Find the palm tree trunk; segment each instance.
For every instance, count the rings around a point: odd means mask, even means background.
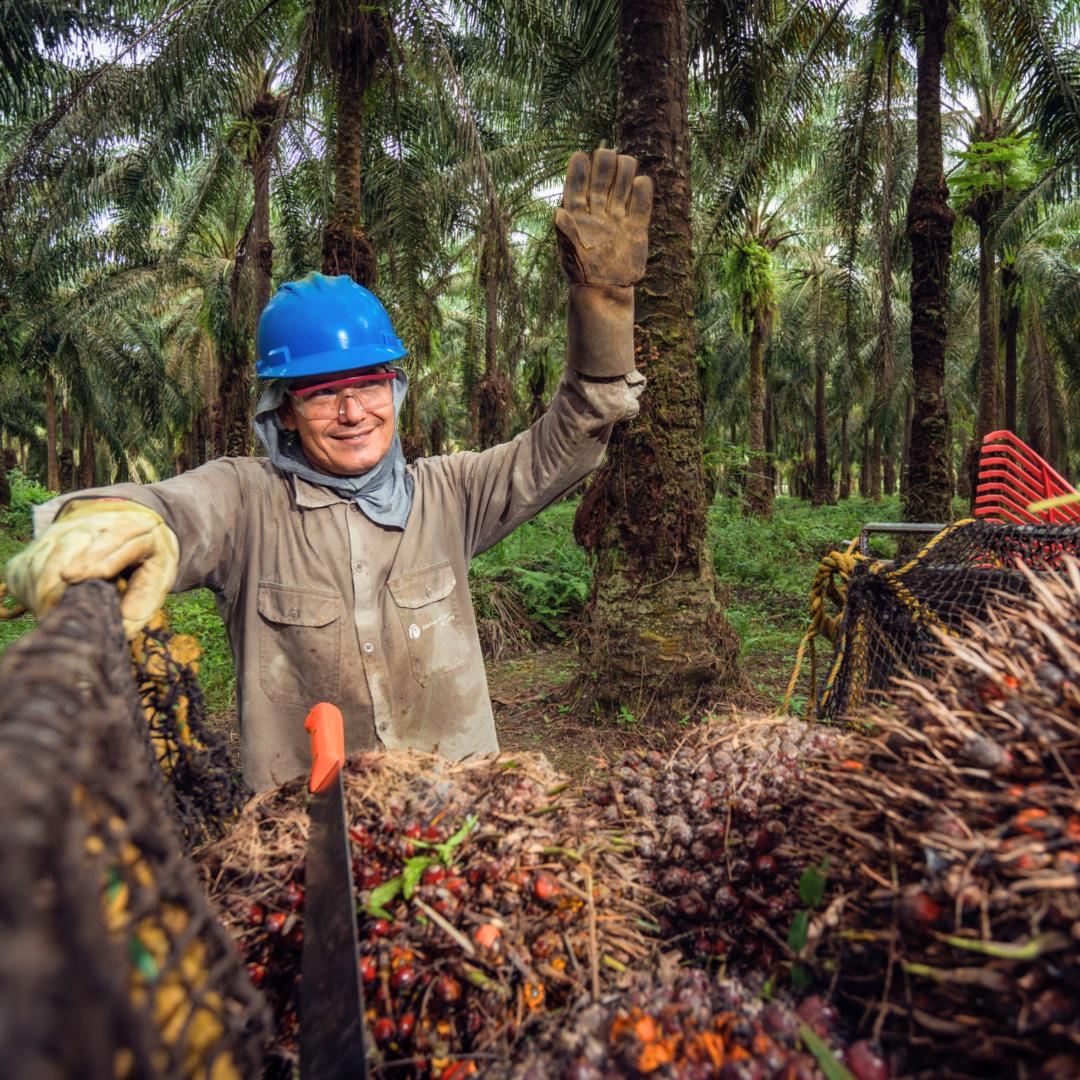
[[[764,365],[764,351],[767,332],[767,315],[761,314],[754,318],[749,344],[749,457],[746,492],[746,509],[749,514],[770,518],[772,513],[773,493],[765,438],[766,418],[766,400]]]
[[[840,450],[840,473],[839,496],[840,500],[846,500],[851,498],[852,484],[851,459],[848,426],[848,415],[846,406],[841,415]]]
[[[61,422],[61,432],[59,462],[59,472],[62,491],[72,491],[75,487],[75,464],[74,449],[72,443],[72,428],[70,412],[66,393],[62,397],[60,414]]]
[[[833,504],[832,482],[828,459],[828,438],[826,396],[826,374],[825,365],[822,360],[815,365],[815,422],[814,445],[814,485],[811,505],[818,506]]]
[[[46,372],[45,381],[46,416],[47,456],[47,487],[52,491],[60,491],[60,474],[57,450],[57,417],[55,379],[51,370]]]
[[[879,502],[882,497],[882,439],[879,424],[875,423],[872,427],[870,438],[869,475],[868,481],[869,497],[875,502]]]
[[[978,313],[977,410],[972,442],[973,450],[969,464],[969,489],[973,501],[976,493],[979,452],[984,437],[997,427],[998,405],[997,399],[998,363],[997,320],[994,299],[995,256],[990,234],[989,220],[999,201],[984,196],[973,215],[978,227],[979,242]]]
[[[92,425],[84,417],[80,439],[79,468],[79,479],[78,484],[79,488],[93,487],[96,482],[96,462],[95,443]]]
[[[859,479],[859,496],[868,499],[870,491],[870,434],[869,425],[864,418],[862,430],[862,440]]]
[[[248,161],[253,181],[253,210],[234,262],[230,277],[229,326],[226,339],[222,344],[219,367],[221,414],[219,453],[231,456],[249,456],[252,444],[251,415],[252,411],[253,349],[258,320],[270,296],[273,252],[270,228],[270,176],[278,131],[277,116],[285,100],[263,91],[252,108],[251,117],[258,129],[258,136]]]
[[[490,229],[485,238],[482,255],[482,282],[485,292],[485,319],[484,374],[478,389],[478,435],[481,448],[486,449],[503,441],[508,433],[511,403],[511,390],[509,382],[500,369],[498,351],[499,246],[495,222],[491,222]]]
[[[909,521],[946,521],[951,519],[951,482],[948,455],[948,409],[944,388],[950,260],[954,214],[948,203],[948,189],[944,179],[941,112],[941,72],[951,0],[922,0],[922,34],[918,41],[916,110],[917,156],[916,172],[907,210],[907,232],[912,249],[911,320],[911,344],[914,397],[908,485],[904,505],[904,518]]]
[[[683,716],[701,697],[738,680],[738,639],[717,605],[713,564],[707,541],[700,384],[696,367],[691,213],[686,0],[622,0],[619,31],[619,144],[654,181],[656,190],[646,277],[637,295],[635,338],[638,355],[648,358],[649,387],[640,417],[614,429],[607,460],[588,490],[575,519],[575,536],[593,555],[594,577],[583,630],[583,650],[587,658],[584,684],[597,699],[626,706],[637,716]]]
[[[1001,266],[1002,333],[1004,340],[1005,366],[1004,377],[1004,424],[1006,429],[1015,433],[1017,429],[1017,379],[1018,337],[1020,318],[1020,311],[1016,295],[1017,276],[1010,263],[1006,262]]]
[[[897,476],[896,459],[894,451],[894,440],[892,435],[885,439],[883,446],[883,495],[892,496],[896,490]]]
[[[375,287],[377,264],[373,247],[362,226],[361,194],[365,96],[387,47],[384,17],[378,6],[369,4],[359,10],[353,26],[344,32],[335,53],[336,85],[336,117],[334,155],[335,188],[333,210],[322,237],[322,270],[327,275],[347,274],[365,287]]]

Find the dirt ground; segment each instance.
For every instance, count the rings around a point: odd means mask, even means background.
[[[526,750],[543,752],[556,768],[582,781],[632,747],[647,747],[673,751],[690,728],[707,714],[704,707],[690,716],[685,723],[645,724],[628,715],[620,718],[602,715],[588,702],[577,697],[571,688],[577,659],[573,647],[556,646],[534,650],[520,657],[486,665],[500,748],[504,751]],[[767,710],[765,697],[750,689],[731,702],[715,706],[714,713],[721,716],[735,708],[740,716],[758,716]]]

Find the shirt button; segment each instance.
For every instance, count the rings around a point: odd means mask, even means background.
[[[357,560],[354,564],[354,569],[358,571],[362,571],[364,567],[363,561]]]
[[[295,607],[291,607],[288,611],[288,616],[294,619],[299,616],[299,609]]]
[[[431,587],[427,587],[425,591],[426,592],[426,596],[430,598],[433,594],[433,590]]]
[[[378,725],[378,730],[381,732],[386,732],[388,725],[386,722],[383,722]]]
[[[363,651],[367,654],[373,653],[375,646],[372,642],[368,642],[363,644]]]

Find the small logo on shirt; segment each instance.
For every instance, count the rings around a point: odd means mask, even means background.
[[[415,622],[409,626],[408,631],[407,631],[410,638],[414,640],[418,639],[421,635],[421,629]]]

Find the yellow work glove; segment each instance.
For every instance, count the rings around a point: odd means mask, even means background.
[[[69,584],[91,579],[111,579],[125,571],[132,570],[121,600],[121,613],[127,637],[133,637],[149,622],[176,581],[179,562],[179,543],[174,533],[156,512],[138,503],[119,498],[79,499],[65,505],[48,528],[7,564],[8,593],[40,617],[55,607]]]

